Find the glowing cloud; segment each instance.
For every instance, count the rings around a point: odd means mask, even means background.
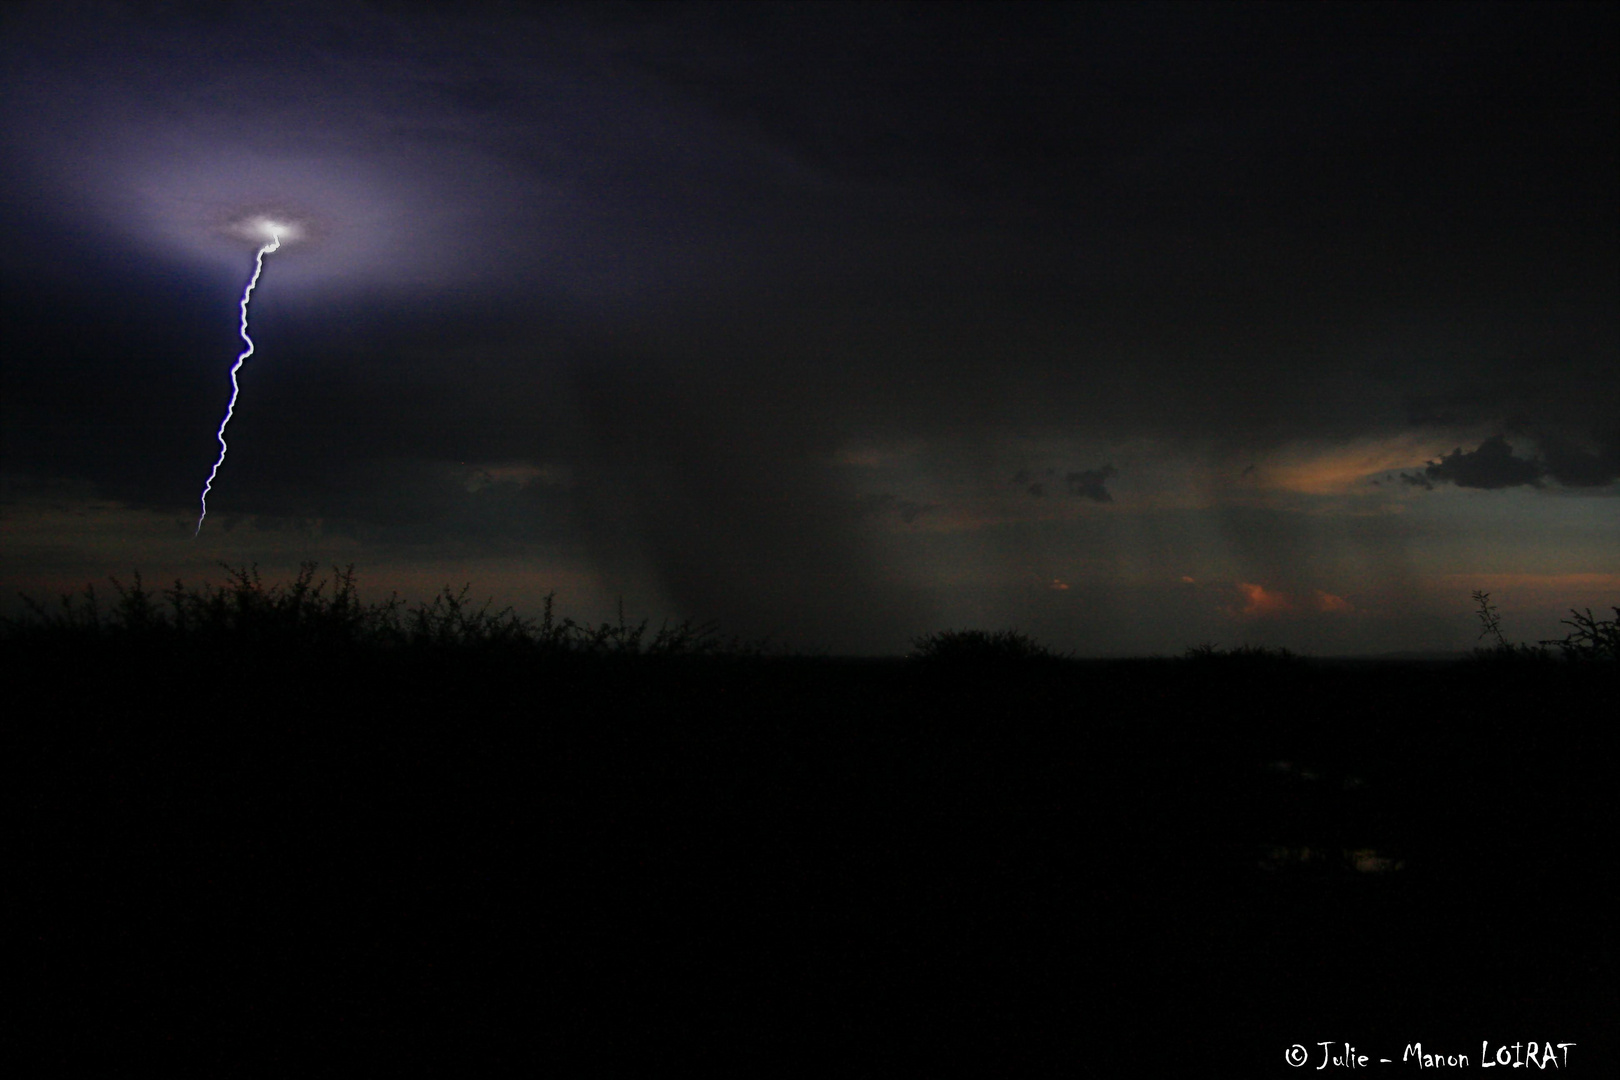
[[[1315,606],[1318,611],[1329,613],[1349,613],[1355,610],[1354,606],[1344,598],[1318,589],[1315,594]]]
[[[1257,584],[1244,582],[1240,582],[1236,585],[1245,598],[1246,604],[1240,609],[1241,614],[1260,617],[1276,616],[1290,613],[1294,606],[1286,595],[1268,590]]]
[[[1371,438],[1340,446],[1301,444],[1275,454],[1253,473],[1245,468],[1243,477],[1262,486],[1304,494],[1325,495],[1364,491],[1370,479],[1382,473],[1413,467],[1423,461],[1429,445],[1414,433],[1390,438]]]

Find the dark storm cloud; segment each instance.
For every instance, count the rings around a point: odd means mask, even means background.
[[[214,9],[39,4],[9,15],[7,147],[33,212],[140,244],[150,261],[202,258],[236,276],[245,250],[218,238],[211,215],[282,203],[324,226],[320,237],[276,256],[277,301],[309,306],[355,290],[372,298],[361,318],[485,307],[494,321],[526,320],[530,306],[593,320],[591,334],[655,326],[666,354],[723,336],[793,381],[816,380],[806,404],[885,437],[1074,431],[1272,445],[1300,436],[1357,436],[1439,416],[1402,416],[1390,392],[1416,380],[1451,395],[1475,380],[1479,351],[1529,369],[1568,349],[1536,337],[1551,324],[1590,328],[1612,268],[1613,100],[1599,76],[1610,13],[1578,7],[928,7],[789,4],[434,8],[333,3]],[[1578,404],[1617,378],[1598,367],[1546,386],[1523,421],[1585,442],[1592,434]],[[1412,327],[1468,317],[1483,305],[1496,313],[1449,337],[1443,358]],[[1502,379],[1485,388],[1478,412],[1501,413],[1524,398]],[[1600,356],[1614,329],[1605,315],[1572,358]],[[39,247],[38,225],[10,235]]]
[[[1540,442],[1547,473],[1561,484],[1570,487],[1599,487],[1615,484],[1620,478],[1620,431],[1610,431],[1599,435],[1597,440],[1599,448],[1595,451],[1584,450],[1557,436],[1543,436]]]
[[[1436,483],[1451,483],[1462,488],[1497,489],[1524,486],[1540,487],[1544,479],[1549,478],[1569,488],[1594,488],[1612,485],[1620,478],[1620,439],[1612,435],[1601,441],[1598,451],[1583,450],[1558,437],[1544,435],[1538,441],[1540,454],[1532,457],[1517,457],[1503,435],[1495,435],[1482,442],[1475,450],[1466,452],[1459,448],[1435,461],[1431,461],[1421,473],[1403,473],[1400,478],[1408,485],[1432,490]]]
[[[1044,482],[1034,481],[1034,475],[1028,468],[1018,470],[1011,479],[1012,484],[1023,487],[1030,496],[1036,498],[1044,498],[1047,489]],[[1046,475],[1055,475],[1055,470],[1047,469]]]
[[[1476,450],[1465,452],[1458,448],[1451,453],[1442,455],[1438,462],[1429,462],[1422,475],[1430,482],[1449,482],[1461,487],[1492,489],[1539,484],[1547,469],[1537,461],[1516,457],[1504,437],[1498,434],[1486,440]]]
[[[1426,490],[1434,490],[1434,483],[1429,477],[1419,473],[1401,473],[1398,478],[1407,486],[1416,487]]]
[[[1595,388],[1620,389],[1615,373],[1596,366],[1613,342],[1612,260],[1596,236],[1614,237],[1613,213],[1596,161],[1613,159],[1612,102],[1588,77],[1609,60],[1557,36],[1595,13],[1564,7],[1539,23],[1527,9],[1275,9],[1175,9],[1052,9],[1022,25],[971,9],[907,23],[889,8],[844,50],[816,50],[815,21],[798,8],[779,38],[768,14],[727,26],[757,47],[662,59],[659,69],[801,167],[854,196],[846,213],[888,208],[883,224],[828,230],[869,272],[855,280],[820,274],[818,319],[780,318],[808,350],[839,358],[865,346],[883,362],[822,372],[830,396],[893,401],[885,416],[901,432],[1066,431],[1270,447],[1303,437],[1350,438],[1454,421],[1455,413],[1402,412],[1414,384],[1441,400],[1476,388],[1473,416],[1529,410],[1523,420],[1588,434],[1584,402]],[[1597,229],[1567,246],[1544,231],[1548,215]],[[1081,64],[1051,60],[1084,38]],[[901,389],[926,379],[932,393],[907,401]],[[780,294],[757,298],[776,320]],[[1528,397],[1517,373],[1540,376]],[[982,50],[993,29],[1006,48]],[[813,197],[798,214],[817,221]]]
[[[1101,503],[1110,503],[1114,501],[1112,495],[1105,486],[1107,480],[1117,474],[1117,470],[1111,465],[1105,465],[1099,469],[1067,473],[1064,479],[1067,489],[1073,494]]]

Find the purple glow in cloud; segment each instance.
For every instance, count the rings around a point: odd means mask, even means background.
[[[278,257],[277,295],[318,301],[474,294],[487,301],[529,295],[538,279],[550,295],[591,296],[618,291],[630,270],[624,257],[602,261],[599,248],[647,237],[647,206],[624,204],[623,193],[651,190],[652,210],[667,208],[671,192],[648,179],[668,175],[670,155],[690,152],[685,115],[671,119],[629,70],[600,87],[585,76],[608,62],[559,11],[551,19],[496,21],[396,16],[367,4],[293,5],[252,15],[252,36],[296,43],[270,57],[242,51],[243,22],[175,12],[161,18],[118,7],[99,9],[86,38],[62,35],[44,9],[30,12],[15,28],[33,47],[19,47],[0,146],[43,207],[71,207],[58,229],[95,228],[101,235],[181,267],[212,266],[234,278],[241,254],[235,224],[259,216],[302,225],[297,251]],[[673,244],[689,273],[690,245]]]

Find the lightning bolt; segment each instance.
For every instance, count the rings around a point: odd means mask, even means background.
[[[252,293],[261,275],[265,256],[276,251],[280,246],[280,228],[270,227],[271,240],[260,247],[256,253],[254,271],[244,290],[240,303],[240,335],[246,347],[239,355],[230,370],[232,390],[226,412],[216,434],[220,450],[201,495],[201,510],[193,538],[198,537],[207,512],[206,500],[228,450],[225,438],[225,430],[234,413],[234,408],[239,394],[238,373],[244,363],[254,353],[254,344],[248,332],[248,311]]]

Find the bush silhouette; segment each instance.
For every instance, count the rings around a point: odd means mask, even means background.
[[[721,638],[713,624],[687,620],[649,633],[649,620],[627,623],[621,603],[617,621],[593,625],[555,616],[553,594],[546,596],[540,620],[523,619],[510,607],[498,610],[470,600],[470,585],[455,591],[447,586],[431,601],[408,605],[396,593],[381,602],[365,603],[359,598],[353,566],[334,569],[331,577],[316,579],[317,564],[305,562],[291,583],[265,583],[257,567],[221,565],[229,576],[227,585],[192,587],[178,581],[158,599],[135,572],[131,586],[110,578],[118,600],[108,607],[91,584],[78,595],[63,595],[54,610],[25,595],[26,616],[0,622],[0,633],[7,639],[71,645],[99,641],[129,645],[277,646],[324,650],[339,648],[527,651],[547,654],[685,656],[753,653],[761,647]]]
[[[1305,658],[1287,649],[1244,644],[1233,648],[1225,648],[1208,642],[1188,648],[1183,655],[1184,660],[1201,665],[1218,663],[1223,665],[1248,667],[1255,666],[1275,667],[1299,665],[1305,663]]]
[[[1494,644],[1476,648],[1472,656],[1477,661],[1499,663],[1522,662],[1544,662],[1555,658],[1549,647],[1556,645],[1563,660],[1581,662],[1620,661],[1620,607],[1613,608],[1616,618],[1608,620],[1596,619],[1589,607],[1583,611],[1570,608],[1571,618],[1560,621],[1573,629],[1563,639],[1542,639],[1535,645],[1509,643],[1501,632],[1499,614],[1486,591],[1474,591],[1471,595],[1477,606],[1476,615],[1483,627],[1479,636],[1494,638]]]
[[[1058,660],[1058,655],[1029,636],[1013,629],[999,631],[967,630],[945,630],[914,639],[912,657],[931,662],[948,662],[978,664]]]
[[[1572,628],[1572,632],[1561,639],[1542,640],[1540,646],[1557,645],[1566,660],[1620,662],[1620,607],[1614,607],[1615,618],[1608,620],[1595,619],[1589,607],[1583,612],[1571,608],[1571,619],[1560,621]]]

